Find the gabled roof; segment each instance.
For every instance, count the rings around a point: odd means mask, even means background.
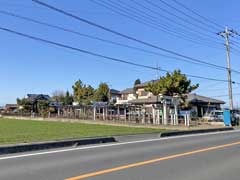
[[[124,94],[133,94],[134,92],[133,88],[128,88],[123,90],[119,93]]]
[[[108,102],[94,102],[92,106],[95,107],[106,107],[108,104]]]
[[[27,94],[28,99],[31,101],[35,101],[40,99],[43,100],[41,99],[48,100],[50,99],[50,96],[49,95],[41,94]]]
[[[121,95],[120,91],[115,89],[110,89],[110,93],[113,94]]]
[[[225,104],[225,102],[221,100],[216,99],[204,96],[198,95],[194,93],[195,94],[189,94],[188,93],[187,98],[186,100],[191,103],[206,103],[221,104]]]
[[[155,83],[159,80],[150,80],[152,81],[147,81],[143,83],[136,85],[135,87],[139,88],[143,88],[147,87],[149,83]]]
[[[152,97],[142,99],[138,99],[130,100],[129,103],[136,104],[160,104],[161,103],[161,99],[156,96],[150,96]]]
[[[16,104],[7,104],[6,103],[5,108],[17,108],[19,106]]]

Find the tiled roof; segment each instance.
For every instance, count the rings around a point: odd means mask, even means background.
[[[152,81],[147,81],[143,83],[136,85],[135,87],[139,88],[143,88],[148,86],[149,83],[155,83],[159,80],[150,80]]]
[[[44,99],[49,100],[50,98],[50,96],[49,95],[41,94],[27,94],[28,98],[30,101],[34,101],[40,99]]]
[[[152,97],[141,99],[136,99],[129,101],[129,103],[136,104],[154,104],[161,103],[161,99],[159,98],[156,97],[158,96],[150,96]]]
[[[134,92],[133,88],[128,88],[123,90],[119,93],[124,94],[130,94],[134,93]]]
[[[208,97],[202,96],[195,94],[188,94],[187,97],[186,101],[190,103],[204,103],[221,104],[225,104],[225,102],[220,100],[215,99]],[[150,96],[152,97],[141,99],[137,99],[129,101],[129,103],[136,104],[144,104],[144,103],[148,104],[152,104],[161,103],[160,98],[157,98],[157,96]]]
[[[115,89],[110,89],[110,93],[113,94],[119,94],[120,95],[121,94],[120,91],[119,91]]]
[[[17,109],[18,105],[16,104],[7,104],[6,103],[5,108],[15,108],[16,107]]]
[[[191,103],[202,103],[200,102],[207,103],[221,104],[225,104],[225,102],[221,100],[219,100],[212,98],[208,97],[195,94],[188,94],[187,97],[187,101]]]

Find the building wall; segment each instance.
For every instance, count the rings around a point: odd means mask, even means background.
[[[131,93],[132,94],[123,94],[122,93],[121,98],[117,98],[117,99],[116,103],[119,104],[129,103],[128,102],[128,101],[136,99],[136,98],[135,94]]]
[[[137,94],[139,99],[143,99],[148,98],[152,96],[152,93],[150,92],[145,91],[145,88],[139,88],[138,90],[137,88],[136,94]]]

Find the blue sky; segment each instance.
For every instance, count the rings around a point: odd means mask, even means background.
[[[143,81],[147,81],[156,78],[157,71],[155,71],[113,62],[38,42],[4,32],[0,31],[0,45],[1,51],[0,55],[1,67],[0,74],[1,78],[0,91],[0,106],[9,103],[14,103],[17,97],[22,97],[29,93],[42,93],[51,94],[55,90],[68,90],[72,91],[71,87],[76,80],[80,79],[85,83],[97,87],[100,82],[108,82],[112,88],[121,90],[128,87],[131,87],[135,79],[139,78]],[[63,0],[59,1],[49,0],[43,0],[46,2],[69,11],[82,17],[129,35],[171,50],[226,67],[226,54],[225,49],[215,49],[210,46],[214,46],[214,42],[206,42],[202,45],[190,42],[161,31],[126,18],[95,4],[89,0]],[[21,20],[15,18],[0,14],[0,18],[1,26],[25,33],[51,40],[114,57],[125,59],[134,62],[152,66],[157,66],[168,70],[181,69],[183,73],[191,74],[221,79],[226,79],[226,72],[215,69],[164,58],[156,55],[152,55],[137,51],[100,42],[57,30]],[[162,53],[162,52],[105,32],[35,4],[30,0],[0,0],[0,9],[15,13],[53,24],[66,27],[83,33],[134,46]],[[190,0],[181,0],[182,3],[208,18],[212,19],[223,26],[228,26],[236,30],[240,31],[239,22],[240,16],[239,12],[240,2],[236,0],[229,0],[226,7],[225,1],[221,0],[202,1]],[[210,96],[227,95],[227,83],[218,82],[196,79],[192,78],[193,83],[200,83],[200,88],[195,92],[200,94]],[[232,68],[240,71],[240,48],[238,52],[231,53]],[[149,0],[176,14],[176,12],[163,5],[159,0]],[[185,28],[205,33],[204,31],[185,23]],[[240,89],[239,85],[234,85],[233,94],[238,93]],[[139,7],[131,1],[126,1],[122,0],[130,6]],[[234,96],[234,100],[235,106],[239,104],[239,96]],[[216,37],[216,41],[225,42],[222,38],[212,34],[211,36]],[[233,74],[233,80],[239,81],[239,74]],[[159,23],[164,25],[166,20],[159,17]],[[157,11],[143,0],[137,1],[146,5]],[[224,96],[219,98],[228,102],[228,97]],[[176,32],[178,26],[174,26],[170,28]],[[240,43],[240,37],[233,39]],[[168,0],[169,3],[176,6],[171,0]],[[193,39],[198,40],[196,36],[192,36]],[[182,14],[177,15],[186,18]],[[165,75],[161,71],[159,75]],[[178,19],[173,19],[180,22]]]

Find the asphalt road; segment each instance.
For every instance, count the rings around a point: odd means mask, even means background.
[[[91,146],[69,149],[59,149],[61,150],[35,152],[8,156],[0,156],[0,180],[65,180],[63,179],[74,180],[82,179],[91,180],[176,180],[229,180],[240,180],[240,131],[236,132],[227,132],[215,134],[203,135],[156,140],[134,141],[133,137],[130,143],[126,142],[118,144],[108,144],[95,146]]]

